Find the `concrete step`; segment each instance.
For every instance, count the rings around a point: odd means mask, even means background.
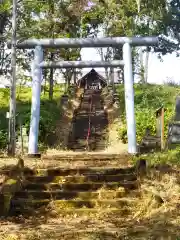
[[[86,183],[65,183],[61,184],[55,183],[42,184],[34,183],[28,183],[24,188],[24,189],[29,190],[34,190],[45,191],[49,190],[54,191],[58,190],[69,191],[97,191],[98,189],[105,188],[110,190],[114,190],[120,188],[118,187],[123,187],[128,190],[131,190],[138,189],[139,183],[138,185],[138,181],[125,181],[123,182],[115,182],[109,183],[111,182],[106,183],[102,182],[103,183],[96,183],[92,182]]]
[[[15,192],[14,199],[20,198],[27,199],[34,199],[38,200],[49,199],[64,200],[75,199],[77,198],[83,200],[104,199],[102,200],[109,199],[114,199],[126,197],[131,198],[139,197],[141,196],[140,191],[136,190],[130,191],[132,192],[127,192],[122,188],[123,189],[112,190],[108,190],[92,191],[81,192],[79,191],[65,191],[61,190],[51,191],[50,190],[46,191],[30,190],[26,191],[27,190]]]
[[[109,175],[104,175],[90,174],[90,175],[83,176],[85,175],[70,175],[62,177],[63,176],[55,176],[51,175],[45,176],[30,176],[26,177],[26,180],[32,183],[47,183],[51,182],[60,183],[66,182],[70,183],[70,182],[74,183],[93,182],[118,182],[126,180],[127,181],[133,181],[137,180],[137,176],[134,174],[127,174]]]
[[[128,208],[133,207],[134,204],[135,206],[136,200],[134,199],[127,199],[119,198],[121,199],[105,200],[96,200],[98,199],[92,200],[78,200],[80,199],[74,200],[55,200],[53,201],[56,206],[56,208],[61,209],[69,209],[73,208],[77,209],[82,208],[96,208],[100,207],[107,208],[124,208],[122,207]],[[37,200],[18,198],[20,199],[13,199],[11,203],[11,206],[14,207],[23,207],[21,208],[32,207],[37,208],[48,204],[52,201],[48,199],[41,200]]]

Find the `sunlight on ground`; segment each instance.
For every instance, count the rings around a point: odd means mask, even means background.
[[[98,211],[94,213],[93,209],[82,208],[82,212],[78,212],[74,209],[65,212],[66,206],[65,209],[59,208],[53,200],[44,208],[40,209],[40,212],[34,211],[32,216],[25,218],[22,216],[16,217],[0,218],[0,239],[5,240],[42,240],[53,239],[51,240],[67,239],[74,238],[74,240],[93,240],[100,239],[104,240],[123,239],[137,240],[142,239],[155,239],[159,240],[164,239],[177,240],[180,235],[180,179],[179,175],[180,169],[176,167],[165,164],[161,164],[154,167],[149,167],[146,176],[140,178],[141,185],[139,190],[140,192],[140,198],[133,198],[134,203],[127,213],[121,210],[124,208],[120,208],[119,212],[112,212],[112,208],[108,208],[97,207]],[[98,200],[104,198],[105,189],[102,188],[98,190]],[[8,163],[12,162],[12,159],[4,159],[4,162]],[[116,195],[115,190],[111,195],[111,197]],[[117,190],[121,190],[123,195],[123,188]]]
[[[152,239],[173,239],[177,240],[180,235],[180,212],[179,208],[180,204],[180,190],[178,169],[174,169],[172,173],[165,173],[163,169],[159,170],[153,170],[148,171],[147,177],[141,179],[142,183],[141,190],[142,196],[140,200],[138,199],[134,206],[129,214],[124,213],[124,214],[113,213],[107,210],[101,209],[96,213],[88,212],[84,209],[81,214],[74,211],[65,214],[54,207],[54,210],[40,216],[35,212],[33,216],[26,219],[21,216],[16,218],[0,219],[0,239],[5,240],[44,240],[51,239],[55,240],[60,239],[69,239],[73,237],[75,239],[89,240],[102,239]]]
[[[110,198],[114,199],[120,192],[124,197],[125,188],[122,187],[107,193],[107,189],[102,187],[97,191],[98,195],[96,204],[97,212],[93,211],[93,208],[88,209],[87,207],[82,208],[79,212],[74,208],[68,209],[68,204],[60,207],[54,199],[46,206],[37,211],[33,210],[32,216],[24,217],[21,215],[17,217],[0,218],[0,240],[46,240],[50,239],[55,240],[68,240],[72,238],[75,240],[112,240],[114,239],[151,240],[176,240],[180,239],[180,185],[179,168],[163,164],[159,166],[149,166],[146,176],[139,176],[139,188],[137,191],[138,197],[128,197],[128,201],[132,200],[133,203],[131,207],[127,206],[119,206],[118,212],[113,212],[111,207],[98,207],[98,200],[104,200],[104,193],[110,194]],[[123,144],[119,139],[117,129],[120,123],[119,119],[109,126],[109,145],[104,151],[96,152],[83,152],[63,151],[55,149],[48,149],[43,156],[51,156],[47,160],[25,159],[25,165],[34,168],[58,167],[67,168],[65,167],[77,168],[82,167],[91,168],[95,166],[104,168],[109,167],[124,167],[131,166],[126,157],[127,149],[127,144]],[[104,155],[109,156],[113,153],[119,153],[119,159],[106,160],[106,164],[103,160],[98,163],[94,160],[90,158],[86,163],[83,159],[72,162],[66,160],[68,159],[53,160],[53,155],[70,156],[81,156],[85,157],[91,155]],[[17,164],[17,159],[5,158],[0,158],[0,165],[1,167],[13,164]],[[67,181],[60,177],[55,180],[61,184]],[[153,154],[151,162],[155,162]],[[167,155],[164,160],[167,162]]]

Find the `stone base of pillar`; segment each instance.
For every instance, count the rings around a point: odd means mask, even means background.
[[[30,158],[41,158],[41,154],[39,153],[35,153],[37,154],[27,154],[27,157]]]

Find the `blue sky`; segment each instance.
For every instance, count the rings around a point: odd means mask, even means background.
[[[169,54],[163,57],[163,62],[159,62],[161,61],[158,59],[156,54],[151,53],[150,55],[149,62],[149,67],[148,82],[150,83],[154,83],[161,84],[169,78],[174,79],[172,80],[178,83],[179,82],[180,84],[180,58],[177,58],[175,54],[176,53],[170,54]],[[100,60],[100,56],[98,54],[96,49],[92,48],[84,48],[81,53],[82,55],[82,60]],[[102,71],[102,69],[98,69],[96,70]],[[88,71],[88,69],[85,70]]]

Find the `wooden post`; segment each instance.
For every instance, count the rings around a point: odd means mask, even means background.
[[[164,150],[165,145],[164,140],[164,114],[166,110],[163,106],[161,107],[160,108],[156,110],[156,136],[160,138],[161,150]]]
[[[156,112],[156,135],[157,137],[161,137],[161,127],[160,118],[160,114]]]
[[[165,111],[163,106],[161,113],[161,150],[164,150],[165,145],[164,142],[164,113]]]
[[[76,76],[77,72],[75,68],[73,74],[74,72],[74,77],[73,75],[74,79],[74,86],[76,83],[76,78],[77,74]]]

